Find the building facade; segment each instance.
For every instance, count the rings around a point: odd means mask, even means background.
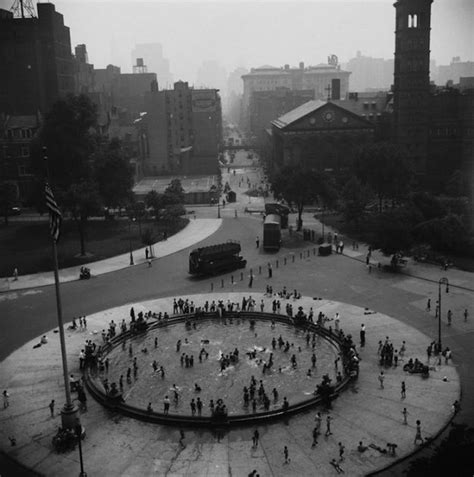
[[[287,88],[291,90],[313,90],[315,99],[323,100],[328,98],[337,99],[343,98],[348,93],[350,72],[342,70],[337,62],[337,58],[334,55],[328,59],[328,64],[322,64],[315,66],[306,67],[301,61],[298,68],[290,68],[289,64],[281,68],[277,68],[270,66],[263,66],[259,68],[252,68],[250,73],[242,76],[244,86],[243,91],[243,105],[244,126],[248,131],[250,124],[250,104],[253,93],[260,91],[270,91],[280,88]]]
[[[16,200],[23,205],[28,205],[28,200],[31,196],[33,192],[34,182],[34,176],[31,170],[30,155],[30,144],[32,139],[38,130],[41,124],[41,117],[39,113],[35,115],[12,115],[0,114],[0,157],[2,161],[0,165],[1,177],[14,185],[16,189]]]
[[[43,114],[47,113],[55,101],[69,93],[75,93],[74,63],[71,48],[69,28],[64,25],[63,15],[57,12],[54,5],[50,3],[37,3],[38,17],[22,18],[15,18],[11,12],[4,10],[0,10],[0,63],[1,67],[0,82],[0,112],[15,115],[34,115],[39,111]]]
[[[314,99],[314,90],[297,90],[293,91],[288,88],[278,88],[272,91],[257,91],[253,93],[250,103],[250,123],[249,127],[251,136],[251,140],[257,144],[261,144],[264,139],[267,129],[271,127],[271,122],[288,112],[309,101]]]
[[[147,93],[145,112],[136,122],[136,126],[139,132],[140,150],[145,175],[194,174],[215,174],[218,166],[218,154],[221,146],[222,136],[222,118],[220,97],[217,90],[211,89],[191,89],[187,82],[175,82],[174,89],[159,91],[157,86]]]
[[[430,97],[430,36],[431,4],[433,0],[398,0],[394,5],[396,12],[394,86],[394,134],[395,140],[405,151],[415,170],[421,174],[426,170],[426,166],[428,143],[428,112]]]
[[[273,160],[271,164],[267,164],[270,170],[278,169],[287,165],[303,166],[312,169],[329,172],[338,172],[350,167],[356,150],[362,144],[372,142],[375,136],[376,126],[375,122],[370,121],[331,101],[312,100],[282,116],[272,122],[271,138],[273,153]]]

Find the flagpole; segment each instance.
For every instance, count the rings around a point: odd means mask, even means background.
[[[57,249],[56,238],[57,237],[51,236],[54,269],[55,289],[57,313],[57,319],[59,331],[64,382],[66,398],[66,402],[61,412],[62,428],[74,429],[77,424],[78,414],[78,408],[72,403],[67,362],[67,357],[63,322],[62,315],[62,309],[59,282]],[[43,148],[47,180],[49,180],[49,175],[47,162],[46,147]]]
[[[62,425],[63,428],[73,428],[76,424],[77,413],[78,409],[72,403],[68,368],[64,329],[62,314],[62,309],[59,284],[57,249],[55,238],[52,238],[52,245],[54,264],[54,271],[56,298],[57,313],[61,350],[63,374],[66,398],[66,403],[61,411]]]

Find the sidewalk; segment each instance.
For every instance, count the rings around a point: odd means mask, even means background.
[[[184,249],[207,238],[218,230],[222,224],[222,219],[191,219],[189,223],[183,230],[163,241],[158,242],[152,246],[154,253],[154,259],[161,258]],[[5,278],[0,284],[0,292],[39,287],[54,284],[54,276],[53,271],[19,276],[15,282],[12,278]],[[90,268],[92,277],[130,267],[130,254],[127,253],[85,265]],[[60,282],[78,281],[81,266],[76,266],[59,270],[59,276]],[[145,247],[133,251],[134,264],[139,265],[145,262]]]
[[[440,266],[418,262],[407,256],[407,265],[398,272],[399,274],[433,282],[437,284],[441,277],[448,277],[450,286],[462,288],[469,291],[474,291],[473,278],[473,273],[453,268],[444,271]],[[333,238],[336,232],[338,240],[343,240],[344,244],[343,255],[361,262],[365,264],[369,248],[368,244],[357,242],[357,248],[353,250],[353,241],[349,239],[330,226],[324,225],[325,238],[330,232]],[[390,257],[385,255],[379,250],[372,250],[370,262],[372,273],[388,273],[377,268],[379,263],[381,266],[390,264]],[[303,229],[315,230],[317,236],[321,236],[322,224],[318,219],[314,218],[313,214],[308,212],[303,214]],[[290,224],[294,224],[297,220],[290,216]],[[333,253],[336,253],[335,248],[333,242]]]

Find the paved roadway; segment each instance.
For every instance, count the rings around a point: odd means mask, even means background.
[[[338,255],[325,258],[314,258],[310,267],[296,264],[274,271],[273,285],[276,289],[285,285],[299,290],[307,296],[319,296],[377,310],[412,326],[435,339],[437,335],[437,320],[423,310],[428,296],[435,302],[438,290],[437,280],[440,275],[447,275],[452,283],[458,282],[472,287],[472,275],[453,271],[444,272],[434,269],[428,269],[424,276],[432,281],[399,275],[376,273],[368,274],[361,261]],[[187,271],[189,248],[156,261],[152,267],[132,267],[97,277],[92,280],[66,283],[61,288],[65,320],[78,315],[88,315],[101,310],[132,302],[142,301],[160,297],[209,292],[212,281],[217,292],[221,277],[197,280],[189,277]],[[0,294],[0,309],[1,331],[9,338],[0,349],[0,361],[24,343],[55,327],[56,319],[54,287],[50,286]],[[474,348],[472,344],[474,328],[474,311],[471,307],[471,319],[466,325],[458,318],[461,309],[474,303],[474,293],[468,290],[451,287],[450,295],[443,295],[443,310],[455,309],[455,318],[452,328],[443,325],[444,346],[450,346],[461,377],[463,397],[462,410],[456,419],[474,425],[474,382],[470,368],[474,362]],[[200,245],[220,242],[231,238],[241,241],[243,254],[256,273],[258,265],[288,254],[292,250],[298,254],[297,243],[293,241],[277,255],[267,255],[255,249],[255,235],[261,235],[261,219],[257,217],[242,216],[240,203],[238,218],[233,218],[230,205],[223,210],[224,224],[213,236],[203,241]],[[254,284],[254,290],[264,291],[266,281],[257,274]],[[214,215],[215,209],[196,209],[198,217]],[[230,291],[230,274],[223,276],[226,291]],[[394,469],[393,475],[400,475],[400,467]],[[238,284],[239,289],[245,288],[246,282]]]

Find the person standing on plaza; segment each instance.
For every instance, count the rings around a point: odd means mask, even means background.
[[[318,443],[317,440],[319,433],[317,426],[316,425],[313,429],[312,434],[313,441],[312,442],[312,446],[310,447],[314,448]]]
[[[464,311],[463,315],[464,317],[464,322],[467,322],[468,316],[468,312],[467,307]]]
[[[184,431],[181,428],[180,430],[180,436],[179,443],[183,449],[184,447],[185,449],[185,445],[183,441],[184,441],[185,437]]]
[[[54,416],[55,401],[54,399],[50,401],[49,407],[52,419]]]
[[[422,421],[418,420],[416,422],[416,433],[414,441],[415,446],[418,442],[422,441],[421,442],[422,445],[424,441],[424,439],[422,438],[421,431],[421,422]]]
[[[9,394],[7,390],[4,390],[3,393],[3,406],[5,410],[8,406],[9,408]]]
[[[340,443],[339,441],[338,445],[339,451],[339,460],[342,461],[344,460],[344,454],[345,448],[341,441]]]
[[[384,373],[385,372],[381,371],[378,378],[380,385],[380,389],[384,389],[384,380],[385,378]]]
[[[253,447],[257,447],[259,442],[259,432],[256,428],[255,430],[252,438],[253,443]]]
[[[407,407],[404,407],[402,412],[404,421],[403,422],[404,425],[407,425],[407,420],[408,412],[406,408]]]
[[[406,397],[406,386],[405,381],[402,381],[401,384],[401,399],[405,399]]]
[[[452,320],[452,312],[450,308],[447,313],[447,316],[448,326],[451,326]]]
[[[18,279],[18,270],[15,266],[13,273],[13,281],[17,281]]]
[[[365,328],[365,324],[363,323],[361,324],[360,335],[360,346],[363,347],[365,346],[365,335],[366,333]]]
[[[272,266],[270,262],[268,264],[268,278],[272,278]]]
[[[259,236],[257,236],[256,239],[256,248],[259,249],[260,241]]]
[[[166,395],[163,401],[164,407],[164,413],[166,416],[169,412],[170,404],[170,400],[168,396],[169,395]]]
[[[283,451],[284,455],[284,459],[285,459],[284,463],[287,464],[290,462],[289,454],[289,450],[288,450],[287,446],[284,446],[284,450]]]
[[[327,418],[326,419],[326,431],[325,435],[326,437],[330,435],[332,435],[331,429],[331,425],[332,417],[328,414]]]

